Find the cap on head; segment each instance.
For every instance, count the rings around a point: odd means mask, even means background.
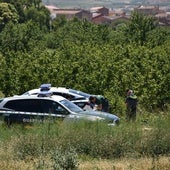
[[[127,94],[128,96],[133,94],[133,90],[128,90]]]

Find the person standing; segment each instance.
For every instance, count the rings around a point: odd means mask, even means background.
[[[136,118],[137,105],[138,101],[137,97],[134,93],[133,90],[128,90],[127,93],[126,102],[125,100],[127,110],[126,111],[126,117],[129,122],[131,120],[134,121],[136,120]]]

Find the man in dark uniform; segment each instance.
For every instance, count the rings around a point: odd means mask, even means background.
[[[127,93],[126,101],[125,101],[127,109],[126,113],[126,117],[128,121],[131,120],[133,121],[136,120],[136,115],[137,105],[137,101],[138,103],[137,97],[133,92],[132,90],[128,90]]]

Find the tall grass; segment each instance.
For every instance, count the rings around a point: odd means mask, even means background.
[[[149,114],[145,114],[140,116],[136,122],[127,122],[123,119],[119,126],[109,126],[103,123],[99,122],[78,121],[73,123],[69,122],[58,122],[52,123],[48,122],[44,123],[37,123],[32,126],[14,125],[9,128],[3,123],[0,124],[0,161],[10,160],[13,161],[34,161],[33,167],[36,169],[44,167],[47,169],[57,169],[59,165],[61,169],[65,166],[73,169],[77,169],[78,165],[78,160],[87,157],[108,159],[127,158],[125,157],[132,158],[149,157],[153,159],[153,165],[155,160],[159,160],[159,157],[165,155],[169,156],[170,152],[170,115],[168,114],[164,115],[162,114],[154,116]]]

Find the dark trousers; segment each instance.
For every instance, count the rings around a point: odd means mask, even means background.
[[[130,120],[135,121],[136,119],[136,107],[131,108],[133,107],[127,107],[126,116],[126,118],[129,122]]]

